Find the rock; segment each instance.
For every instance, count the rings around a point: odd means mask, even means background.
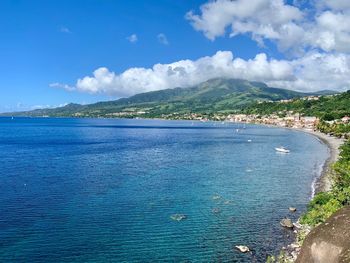
[[[301,229],[303,227],[300,223],[296,222],[297,223],[293,223],[294,227],[298,229]]]
[[[171,219],[175,221],[180,221],[187,218],[186,215],[182,214],[174,214],[170,216]]]
[[[215,195],[211,198],[213,198],[213,200],[217,200],[221,198],[221,196],[219,195]]]
[[[349,229],[350,221],[350,206],[345,206],[336,212],[326,220],[326,222],[315,227],[306,237],[302,245],[300,253],[296,261],[298,263],[346,263],[350,262],[350,227]]]
[[[236,246],[234,247],[237,248],[240,252],[245,253],[250,251],[249,247],[241,245]]]
[[[212,211],[213,213],[217,214],[221,212],[221,209],[219,208],[213,208]]]
[[[297,209],[294,207],[289,207],[289,211],[292,212],[296,212]]]
[[[284,218],[286,219],[282,219],[280,223],[281,225],[282,226],[288,228],[293,228],[294,226],[292,220],[288,218]]]
[[[292,243],[292,244],[288,246],[292,249],[300,248],[300,245],[296,243]]]

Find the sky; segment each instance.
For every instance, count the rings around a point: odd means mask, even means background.
[[[0,73],[0,112],[24,110],[46,107],[57,107],[71,102],[84,104],[104,100],[111,100],[130,96],[142,92],[179,87],[188,87],[216,77],[239,78],[264,82],[273,87],[292,89],[300,91],[335,90],[344,91],[350,89],[350,0],[296,0],[292,1],[274,0],[135,0],[131,1],[115,0],[0,0]]]

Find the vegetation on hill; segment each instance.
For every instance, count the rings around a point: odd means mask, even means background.
[[[12,113],[7,115],[16,116],[42,116],[61,117],[65,116],[84,117],[160,117],[167,114],[176,113],[182,114],[187,113],[205,113],[209,114],[215,112],[233,112],[241,109],[246,106],[255,102],[272,101],[302,97],[308,95],[303,93],[282,89],[272,88],[263,83],[237,79],[229,79],[217,78],[205,82],[190,88],[179,88],[162,90],[138,94],[129,98],[125,98],[114,101],[101,102],[88,105],[69,104],[64,107],[52,109],[43,109],[25,112]]]
[[[331,95],[321,96],[313,100],[309,99],[301,98],[294,99],[286,102],[271,102],[255,103],[246,107],[241,111],[247,114],[256,114],[267,115],[275,113],[281,113],[291,111],[297,112],[303,115],[308,116],[315,116],[327,121],[339,119],[345,116],[350,116],[350,89],[349,91],[335,95]]]

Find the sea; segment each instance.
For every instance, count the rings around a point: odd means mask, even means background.
[[[280,226],[279,221],[286,217],[296,220],[305,211],[313,192],[312,184],[318,176],[329,154],[327,146],[309,134],[287,129],[240,123],[127,119],[31,118],[0,118],[0,262],[265,262],[268,255],[276,254],[294,238],[293,232]],[[236,248],[237,244],[248,246],[251,251],[243,254]],[[286,146],[291,152],[286,154],[276,152],[275,147]],[[289,206],[297,207],[297,212],[289,213]]]

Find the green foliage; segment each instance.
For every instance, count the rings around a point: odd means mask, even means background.
[[[342,207],[346,205],[350,205],[350,141],[348,141],[341,146],[341,151],[339,160],[334,164],[334,186],[330,192],[322,192],[316,195],[313,199],[309,204],[307,213],[302,216],[301,221],[302,224],[307,224],[313,226],[323,222],[330,216],[335,212]]]
[[[276,261],[276,260],[274,256],[268,256],[266,260],[266,263],[275,263]]]
[[[315,116],[320,118],[325,121],[329,121],[341,118],[345,116],[350,116],[350,90],[341,94],[333,95],[322,96],[317,99],[312,100],[308,100],[304,98],[296,98],[288,102],[265,102],[260,104],[256,103],[250,105],[241,110],[247,114],[255,114],[268,115],[279,112],[284,112],[291,111],[300,113],[305,116]]]
[[[266,115],[267,114],[278,113],[282,116],[288,111],[300,112],[304,115],[313,116],[317,116],[326,120],[330,120],[342,117],[346,115],[350,115],[350,92],[348,92],[333,96],[325,95],[316,100],[301,99],[313,94],[302,93],[283,89],[272,88],[261,82],[255,82],[237,79],[232,79],[216,78],[192,87],[186,88],[178,88],[162,90],[138,94],[128,98],[124,98],[114,101],[101,102],[87,105],[71,104],[66,106],[53,109],[40,109],[32,111],[2,114],[9,116],[28,116],[73,117],[123,117],[132,118],[136,117],[157,118],[174,114],[178,116],[191,113],[208,114],[223,112],[227,114],[240,112],[242,113]],[[289,102],[277,102],[275,101],[293,99]],[[321,94],[327,94],[330,92],[321,92]]]
[[[338,210],[341,206],[340,202],[336,199],[334,195],[330,193],[319,193],[319,194],[315,196],[313,200],[310,203],[308,208],[308,212],[301,217],[301,223],[304,224],[312,225],[313,226],[323,222],[331,215]]]
[[[336,123],[330,124],[324,121],[322,121],[318,124],[317,129],[324,133],[333,135],[337,137],[340,137],[344,135],[346,138],[350,132],[350,124]]]

